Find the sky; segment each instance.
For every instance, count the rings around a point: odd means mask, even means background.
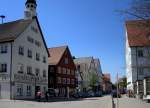
[[[87,57],[92,56],[95,58],[99,58],[100,60],[103,73],[111,73],[112,80],[114,83],[116,78],[116,74],[118,71],[120,77],[125,75],[125,31],[124,20],[123,16],[116,12],[116,10],[124,9],[129,7],[129,0],[37,0],[38,7],[37,8],[37,12],[39,20],[46,42],[48,47],[52,47],[59,46],[68,45],[70,49],[73,56],[77,57]],[[4,22],[12,21],[24,18],[25,2],[27,0],[1,0],[0,13],[6,16]]]

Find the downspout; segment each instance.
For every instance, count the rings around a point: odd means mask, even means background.
[[[139,80],[138,75],[138,64],[137,55],[138,57],[137,50],[137,46],[136,49],[136,62],[137,74],[136,87],[136,94],[139,94],[139,89],[138,78]]]
[[[12,91],[13,93],[12,88],[12,41],[11,44],[11,54],[10,67],[10,97],[11,101],[13,99],[13,95]]]

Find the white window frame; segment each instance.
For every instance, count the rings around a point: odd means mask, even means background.
[[[0,63],[0,73],[7,73],[7,64],[5,63]]]
[[[16,94],[18,96],[23,96],[23,85],[17,85],[17,87],[16,91],[17,89]]]
[[[26,90],[27,88],[26,96],[32,96],[32,86],[31,85],[27,85],[27,86]]]
[[[0,51],[2,54],[9,52],[8,51],[8,46],[6,44],[2,44],[0,48],[1,48]]]
[[[23,73],[24,71],[24,65],[20,63],[18,63],[18,73]]]

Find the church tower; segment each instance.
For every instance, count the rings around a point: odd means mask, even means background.
[[[36,10],[37,4],[36,5],[36,0],[27,0],[25,4],[25,10],[24,15],[25,19],[31,19],[36,16],[37,16]]]

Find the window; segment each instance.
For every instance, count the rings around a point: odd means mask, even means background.
[[[47,90],[45,86],[43,88],[44,92],[45,94]]]
[[[50,67],[50,73],[54,73],[55,72],[55,68],[54,67]]]
[[[17,96],[23,96],[23,85],[17,85]]]
[[[8,72],[7,71],[7,64],[0,64],[0,73]]]
[[[35,45],[39,47],[41,46],[41,43],[39,41],[35,40]]]
[[[38,33],[38,29],[33,26],[31,26],[31,30],[36,33]],[[34,7],[33,4],[32,7]]]
[[[27,38],[28,42],[33,43],[34,41],[34,39],[28,36]]]
[[[7,53],[7,48],[8,50],[7,46],[8,45],[1,45],[1,53]]]
[[[71,79],[71,84],[75,84],[75,80],[73,79]]]
[[[32,89],[31,86],[27,86],[27,96],[31,96]]]
[[[24,69],[24,68],[23,64],[18,64],[18,73],[23,73]]]
[[[29,8],[29,5],[27,5],[27,8]]]
[[[32,67],[28,66],[27,69],[27,74],[32,75]]]
[[[62,78],[63,82],[63,84],[64,84],[68,83],[66,82],[66,78]]]
[[[140,50],[138,52],[138,57],[143,57],[143,52],[144,51]]]
[[[143,68],[138,68],[138,75],[144,75],[144,73]]]
[[[70,78],[67,78],[67,84],[70,84]]]
[[[64,75],[65,73],[66,75],[66,68],[61,68],[64,70],[62,71]]]
[[[67,69],[67,74],[70,75],[70,69]]]
[[[80,65],[77,65],[77,70],[80,71]]]
[[[19,47],[19,53],[18,51],[19,55],[24,55],[24,47],[20,46]]]
[[[39,61],[40,61],[40,54],[38,53],[36,53],[36,60]]]
[[[32,51],[30,50],[28,50],[28,57],[31,58],[32,58]]]
[[[49,79],[49,83],[52,84],[53,84],[53,77],[50,77]]]
[[[75,74],[74,70],[71,70],[71,75],[75,75]]]
[[[61,77],[57,77],[57,83],[60,84],[61,84]]]
[[[68,58],[65,58],[64,61],[65,64],[68,64]]]
[[[31,5],[32,8],[35,6]]]
[[[43,76],[45,79],[46,75],[46,70],[43,70]]]
[[[61,67],[58,67],[58,73],[61,73]]]
[[[44,55],[43,59],[43,63],[46,63],[46,57]]]
[[[40,75],[40,69],[36,68],[35,71],[35,75],[38,76]]]

